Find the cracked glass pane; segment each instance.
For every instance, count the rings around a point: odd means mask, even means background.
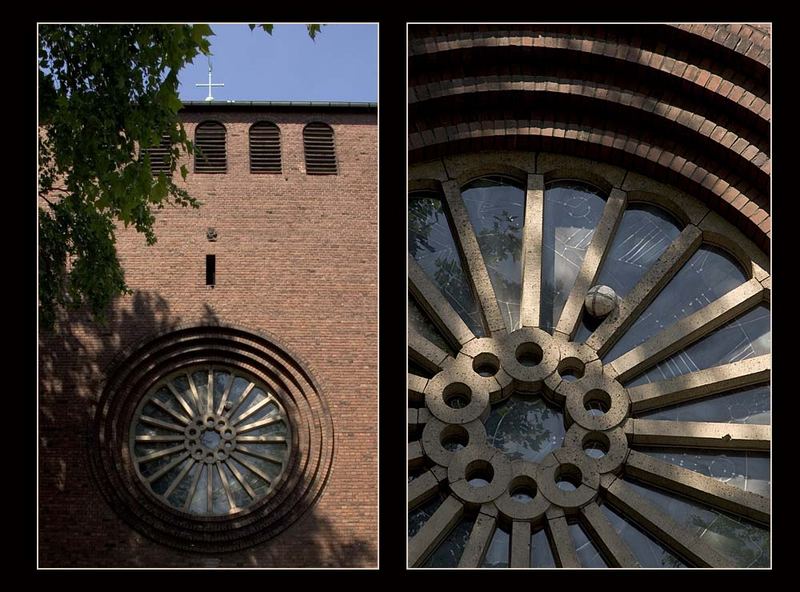
[[[697,538],[719,552],[727,556],[739,567],[769,567],[769,552],[770,534],[769,530],[679,496],[649,487],[624,478],[625,482],[637,493],[670,516],[677,524],[687,529]]]
[[[543,528],[531,535],[531,544],[530,563],[531,567],[540,568],[551,568],[556,567],[553,555],[545,529]]]
[[[547,186],[544,195],[544,212],[542,232],[542,267],[541,312],[540,316],[542,328],[551,332],[556,325],[577,276],[586,253],[603,212],[606,202],[605,198],[599,190],[583,183],[567,181],[561,181]]]
[[[569,532],[575,546],[577,555],[581,566],[585,568],[607,568],[608,566],[596,547],[586,534],[581,526],[577,523],[569,524]]]
[[[436,549],[424,565],[426,567],[436,567],[440,568],[457,567],[462,554],[465,548],[476,519],[463,518]]]
[[[510,554],[510,532],[502,527],[498,524],[488,549],[480,567],[509,568]]]
[[[666,211],[653,205],[639,203],[628,206],[624,212],[607,255],[594,285],[610,286],[621,300],[627,295],[673,241],[681,233],[682,225],[679,221]],[[582,343],[600,324],[595,319],[584,313],[574,341]]]
[[[688,373],[731,363],[749,358],[767,354],[771,351],[770,310],[767,304],[760,305],[734,319],[688,347],[678,352],[632,380],[626,383],[626,387],[665,380]]]
[[[736,259],[725,251],[712,245],[702,245],[680,270],[675,275],[620,339],[603,358],[604,361],[612,361],[683,318],[703,308],[725,294],[746,282],[748,277]]]
[[[654,458],[706,475],[744,490],[768,497],[770,496],[770,460],[769,453],[765,453],[742,451],[705,451],[687,450],[675,448],[650,448],[636,446],[637,450]]]
[[[623,517],[606,504],[601,504],[601,510],[642,567],[659,568],[688,568],[689,566],[634,524]]]
[[[771,424],[770,399],[770,385],[753,386],[705,398],[639,414],[636,416],[648,419],[683,421],[696,421],[766,425]]]
[[[503,176],[491,176],[474,180],[462,188],[461,194],[481,250],[495,294],[505,322],[510,332],[520,327],[520,310],[522,264],[521,260],[522,242],[522,233],[525,215],[525,188],[517,181]]]
[[[480,309],[462,264],[443,202],[440,196],[433,192],[415,192],[409,196],[409,252],[472,331],[479,336],[484,335]]]

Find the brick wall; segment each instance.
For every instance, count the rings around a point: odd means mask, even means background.
[[[150,248],[133,229],[119,229],[118,246],[127,281],[135,293],[116,302],[108,329],[100,329],[80,314],[61,321],[56,335],[40,337],[40,405],[39,558],[41,566],[373,566],[377,560],[377,129],[375,112],[285,110],[279,112],[214,110],[212,106],[183,113],[190,138],[197,123],[211,118],[227,127],[228,174],[195,174],[189,161],[186,188],[204,203],[199,210],[168,207],[158,213],[155,229],[159,241]],[[266,543],[240,552],[208,556],[175,551],[143,537],[119,518],[103,499],[91,476],[86,451],[89,424],[107,366],[118,351],[154,333],[184,323],[216,320],[271,333],[307,363],[329,405],[335,428],[335,453],[330,480],[316,506],[287,530]],[[314,120],[328,123],[334,128],[339,174],[335,176],[307,176],[304,171],[302,127]],[[249,174],[248,127],[261,118],[275,122],[281,129],[283,173],[279,175]],[[205,286],[205,254],[216,254],[216,287]],[[219,240],[210,243],[205,236],[207,227],[216,228]]]

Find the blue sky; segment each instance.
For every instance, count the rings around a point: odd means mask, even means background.
[[[211,89],[214,100],[377,101],[377,50],[378,26],[370,24],[329,24],[311,41],[304,24],[275,24],[272,35],[267,35],[260,27],[251,32],[246,24],[210,24],[215,35],[210,38],[212,55],[212,83],[223,82],[225,87]],[[180,98],[184,100],[204,100],[207,95],[207,88],[195,87],[195,83],[206,83],[208,78],[208,63],[205,56],[199,56],[180,73]]]

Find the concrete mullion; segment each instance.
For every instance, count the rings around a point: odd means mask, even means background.
[[[695,448],[730,450],[746,450],[761,451],[770,450],[771,426],[765,425],[661,420],[631,419],[626,422],[626,430],[630,444],[637,445],[673,446]]]
[[[409,327],[408,337],[409,357],[426,369],[434,373],[438,372],[442,369],[442,365],[449,356],[449,354],[430,341],[412,327]]]
[[[531,535],[531,522],[515,521],[512,524],[510,563],[510,568],[530,568]]]
[[[455,231],[455,237],[459,244],[464,255],[469,272],[470,278],[481,305],[490,333],[495,334],[502,333],[507,330],[486,265],[466,208],[464,204],[458,184],[453,180],[442,183],[443,189],[452,218]]]
[[[572,338],[578,328],[584,303],[588,290],[593,286],[623,215],[627,202],[627,193],[618,189],[613,189],[604,208],[601,219],[593,235],[580,269],[557,323],[556,330]]]
[[[449,496],[445,500],[411,540],[407,543],[410,567],[419,567],[454,528],[463,514],[464,505],[453,496]]]
[[[439,486],[439,482],[432,471],[427,471],[410,482],[408,486],[408,509],[412,510],[423,503],[433,495],[435,494]]]
[[[681,349],[703,337],[732,319],[761,302],[763,298],[764,287],[756,279],[752,279],[717,299],[696,312],[678,321],[618,358],[609,364],[618,380],[624,382],[635,376],[647,368],[665,359]]]
[[[408,373],[407,376],[407,381],[410,398],[420,400],[424,395],[424,391],[429,379],[414,374]]]
[[[596,503],[592,503],[580,509],[584,519],[584,524],[593,541],[603,552],[613,567],[621,567],[626,568],[641,567],[631,552],[628,546],[621,538]]]
[[[475,338],[475,336],[459,315],[429,278],[413,257],[409,256],[408,260],[409,270],[409,289],[419,305],[450,342],[456,350],[469,341]]]
[[[581,567],[573,540],[570,535],[567,521],[562,512],[553,512],[553,510],[548,510],[547,514],[548,520],[547,522],[549,538],[552,544],[552,549],[555,561],[558,566],[564,568],[577,568]]]
[[[696,566],[705,567],[734,567],[733,561],[701,541],[697,536],[678,524],[663,511],[643,498],[621,479],[617,479],[610,475],[604,475],[601,479],[601,487],[606,490],[608,500],[667,547],[674,550]]]
[[[481,564],[490,545],[491,541],[496,529],[496,517],[482,513],[479,513],[459,562],[458,568],[469,567],[480,567]]]
[[[771,355],[768,354],[724,365],[689,373],[667,380],[627,388],[631,400],[633,413],[640,413],[710,396],[730,390],[754,385],[770,380]]]
[[[408,453],[407,451],[409,467],[419,466],[424,460],[424,452],[421,445],[420,441],[413,441],[408,444]]]
[[[520,310],[520,320],[522,326],[538,327],[540,323],[542,272],[543,219],[544,213],[544,179],[543,175],[528,174],[525,207],[525,220],[523,230],[522,258],[523,262],[522,287]]]
[[[625,472],[640,480],[691,498],[706,504],[750,519],[768,525],[770,517],[770,502],[769,498],[745,490],[705,475],[649,456],[632,450],[627,458]]]
[[[601,357],[609,350],[652,301],[680,268],[692,255],[701,244],[702,232],[695,226],[689,224],[661,255],[654,265],[650,268],[626,297],[619,303],[618,308],[586,339],[586,344],[596,350]]]

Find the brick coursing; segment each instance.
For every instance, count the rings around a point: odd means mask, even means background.
[[[190,139],[198,122],[213,118],[227,128],[227,174],[195,174],[190,162],[185,187],[204,204],[199,210],[167,207],[157,214],[155,246],[147,247],[142,236],[131,229],[118,229],[118,251],[133,295],[120,298],[112,310],[108,328],[99,328],[79,313],[60,320],[56,335],[40,335],[39,560],[41,567],[230,567],[375,566],[377,562],[377,129],[375,112],[235,111],[192,111],[181,113]],[[90,423],[107,369],[121,350],[161,331],[198,322],[231,324],[272,334],[302,359],[319,384],[333,419],[336,443],[331,476],[317,504],[298,521],[274,539],[242,551],[209,555],[177,551],[144,537],[121,519],[102,497],[90,471],[86,449]],[[309,121],[323,121],[334,127],[339,175],[309,177],[304,171],[302,128]],[[280,126],[283,172],[279,175],[249,173],[248,128],[262,118]],[[205,285],[205,254],[217,255],[217,284],[212,288]],[[216,228],[218,241],[208,242],[206,228]]]
[[[770,27],[765,25],[668,25],[588,25],[449,25],[416,25],[410,28],[410,78],[409,157],[411,164],[465,151],[508,149],[559,152],[612,163],[679,187],[727,217],[762,249],[769,250],[771,161],[769,153],[770,99],[769,95]]]

